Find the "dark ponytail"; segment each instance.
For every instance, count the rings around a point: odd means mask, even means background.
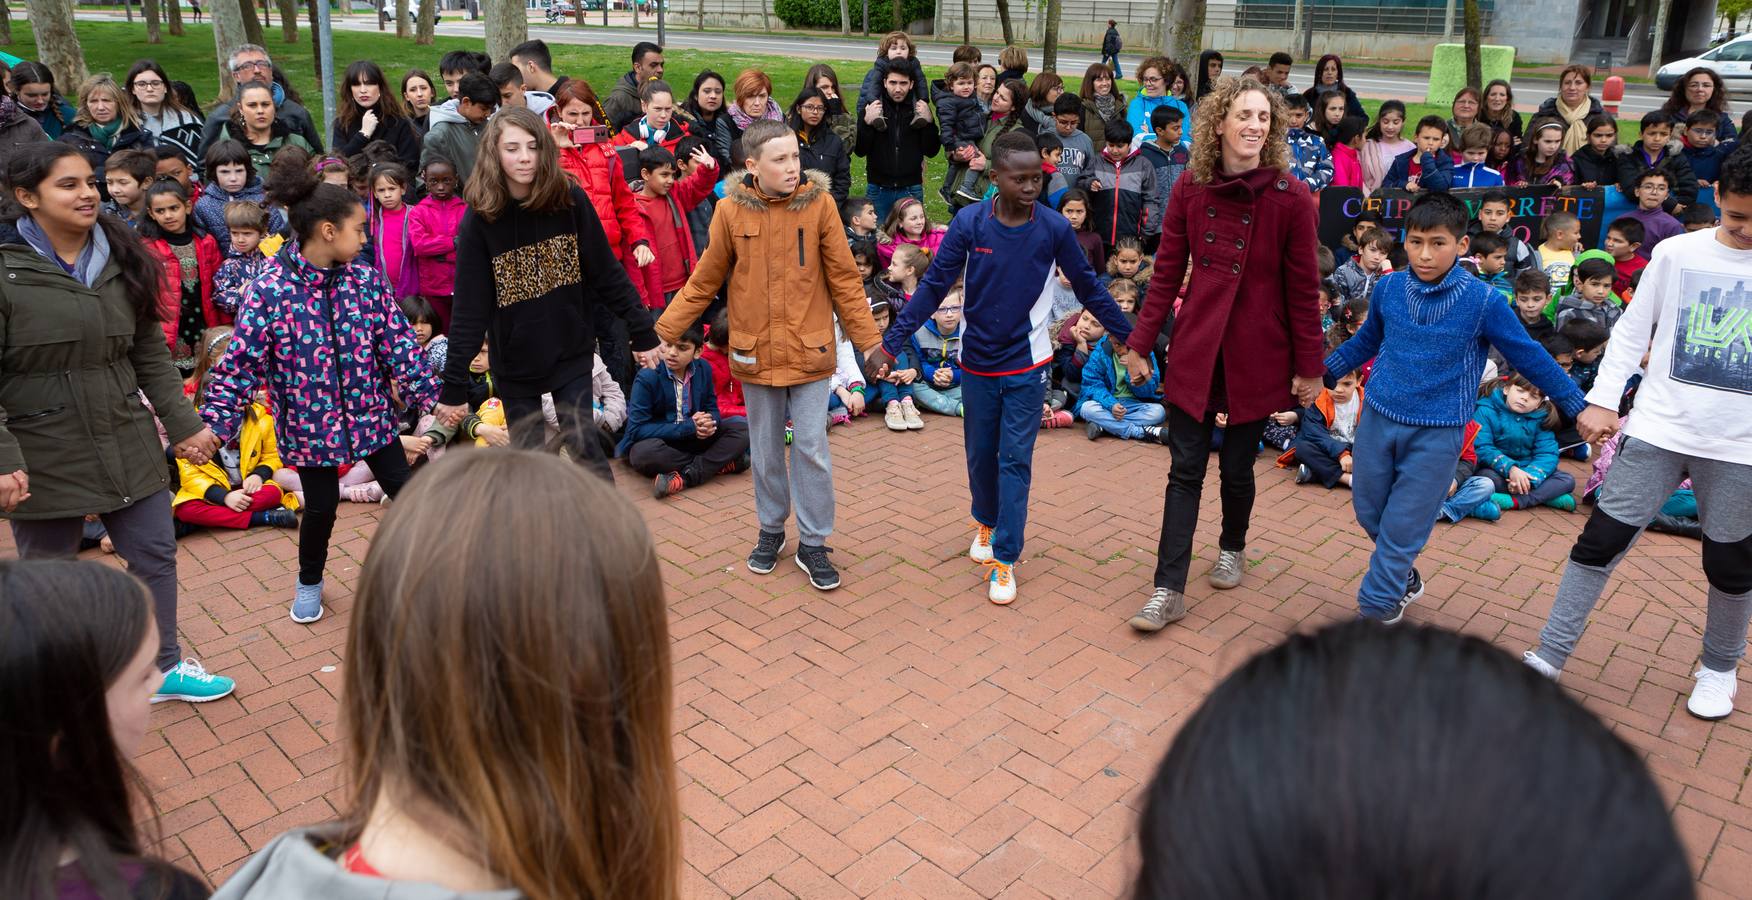
[[[125,292],[138,321],[157,321],[159,292],[163,279],[162,266],[158,258],[147,250],[134,230],[112,215],[99,213],[96,226],[102,229],[109,243],[111,258],[118,267]],[[35,142],[17,147],[6,161],[3,180],[5,196],[0,199],[0,220],[11,225],[29,214],[18,204],[14,192],[17,188],[36,193],[60,159],[71,156],[85,159],[73,145],[59,142]]]
[[[308,241],[323,222],[339,224],[360,207],[360,200],[348,189],[321,181],[309,166],[310,154],[298,147],[288,147],[278,153],[270,164],[265,187],[268,200],[285,208],[292,231],[301,243]]]

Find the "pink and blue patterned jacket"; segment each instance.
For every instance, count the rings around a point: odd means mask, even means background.
[[[277,448],[287,466],[335,466],[355,462],[397,439],[397,410],[389,391],[392,380],[404,405],[424,412],[435,400],[439,382],[421,354],[413,330],[395,304],[390,287],[377,269],[359,261],[325,271],[289,248],[268,262],[240,302],[233,340],[214,370],[201,407],[201,415],[223,442],[237,434],[246,405],[264,381],[275,415]]]

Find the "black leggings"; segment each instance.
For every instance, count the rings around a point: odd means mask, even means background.
[[[339,471],[337,467],[296,466],[304,494],[304,508],[299,530],[299,584],[316,585],[322,582],[339,500]],[[388,497],[395,497],[410,478],[411,474],[400,440],[394,438],[390,443],[366,456],[364,460]]]

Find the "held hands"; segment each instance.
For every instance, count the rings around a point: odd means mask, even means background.
[[[0,476],[0,509],[10,513],[21,503],[30,498],[27,473],[23,469]]]
[[[895,360],[879,344],[867,353],[864,358],[865,367],[874,379],[890,381],[892,383],[901,383],[895,381],[895,375],[891,373],[891,367]]]
[[[175,445],[174,450],[177,457],[198,465],[202,465],[209,461],[213,454],[217,453],[221,446],[219,441],[210,428],[203,428],[201,431]]]
[[[1507,481],[1512,494],[1525,494],[1529,492],[1532,486],[1530,476],[1518,466],[1512,468],[1508,474]]]
[[[1589,443],[1597,446],[1617,433],[1618,429],[1618,419],[1614,411],[1597,405],[1589,405],[1577,418],[1576,426],[1579,434]]]
[[[633,254],[636,262],[639,267],[645,267],[651,264],[655,259],[654,252],[647,246],[642,244],[634,248]]]
[[[1146,384],[1151,375],[1150,361],[1144,356],[1127,348],[1122,351],[1131,382],[1134,386]]]
[[[645,351],[638,351],[634,352],[634,357],[641,367],[647,369],[656,369],[662,362],[660,351],[656,348]]]
[[[435,419],[446,427],[453,428],[460,424],[467,411],[466,405],[462,404],[453,405],[440,403],[433,408],[432,413]]]
[[[890,374],[886,380],[893,384],[900,385],[911,385],[916,381],[920,374],[917,369],[905,369],[896,371]]]
[[[1339,460],[1341,471],[1346,474],[1352,473],[1353,463],[1353,456],[1347,452]]]
[[[1319,377],[1307,378],[1297,376],[1292,379],[1292,390],[1300,406],[1311,406],[1315,402],[1324,386],[1323,379]]]
[[[507,427],[482,423],[476,430],[477,437],[483,439],[488,447],[505,448],[511,444]]]

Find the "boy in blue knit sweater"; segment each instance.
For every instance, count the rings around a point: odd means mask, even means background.
[[[996,196],[958,211],[939,249],[909,302],[869,358],[869,369],[884,376],[898,353],[965,273],[964,304],[966,327],[961,344],[963,422],[975,535],[968,556],[987,566],[988,599],[1000,606],[1014,601],[1017,592],[1013,569],[1022,549],[1034,443],[1040,428],[1055,346],[1050,309],[1061,270],[1081,303],[1121,344],[1132,328],[1090,265],[1068,221],[1038,201],[1044,180],[1039,154],[1032,136],[1017,130],[996,138],[990,155]]]
[[[1455,264],[1468,249],[1466,208],[1447,193],[1429,193],[1415,201],[1405,220],[1408,269],[1380,279],[1373,292],[1370,316],[1356,335],[1332,352],[1325,361],[1329,374],[1351,372],[1373,357],[1375,361],[1352,454],[1353,506],[1357,519],[1377,545],[1357,595],[1362,616],[1393,624],[1424,590],[1414,565],[1443,504],[1472,414],[1488,348],[1494,347],[1572,418],[1586,406],[1582,393],[1545,351],[1528,337],[1514,311],[1492,288]]]

